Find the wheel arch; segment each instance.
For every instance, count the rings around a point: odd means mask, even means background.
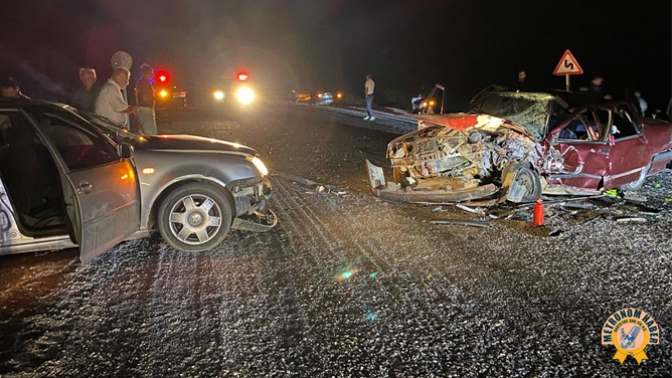
[[[156,225],[156,218],[159,205],[164,197],[179,187],[192,183],[203,183],[211,185],[219,190],[228,200],[232,210],[232,215],[236,214],[235,202],[232,195],[224,182],[215,178],[201,175],[190,175],[180,177],[173,180],[163,186],[149,204],[150,211],[147,223],[147,229],[150,230],[155,229]]]

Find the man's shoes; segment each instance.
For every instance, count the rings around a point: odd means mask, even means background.
[[[371,117],[367,120],[372,121],[373,121],[377,118],[374,116]]]
[[[367,121],[371,118],[368,116],[367,116],[362,119],[366,121]]]

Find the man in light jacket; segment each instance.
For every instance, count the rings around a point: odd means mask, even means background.
[[[120,67],[115,70],[110,79],[108,79],[101,89],[96,102],[95,113],[99,115],[110,119],[118,123],[128,130],[127,117],[128,114],[137,114],[138,106],[129,106],[127,102],[122,94],[122,90],[126,88],[130,81],[130,70]]]

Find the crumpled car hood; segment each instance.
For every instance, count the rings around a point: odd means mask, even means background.
[[[191,152],[228,152],[236,154],[240,154],[253,156],[257,155],[257,151],[249,147],[236,143],[224,141],[216,139],[190,135],[157,135],[155,136],[145,136],[147,142],[143,143],[140,148],[150,150],[188,150]]]
[[[419,182],[424,185],[433,180],[432,186],[460,188],[476,187],[496,170],[501,172],[508,163],[526,161],[534,162],[541,153],[541,148],[523,128],[500,118],[482,114],[450,114],[442,116],[426,118],[436,125],[425,127],[420,123],[421,129],[404,135],[394,140],[388,145],[387,156],[393,166],[410,178],[410,183]]]

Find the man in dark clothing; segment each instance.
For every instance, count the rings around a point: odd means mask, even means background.
[[[154,110],[155,104],[153,81],[154,72],[151,66],[144,64],[140,68],[142,75],[138,80],[135,87],[136,97],[136,103],[139,107],[138,111],[138,115],[140,123],[140,132],[146,135],[157,135],[157,129]]]
[[[584,87],[580,89],[582,92],[586,92],[592,97],[596,100],[610,100],[612,99],[611,95],[605,94],[603,87],[604,79],[599,75],[592,78],[591,84],[589,88]]]
[[[523,69],[522,69],[518,71],[518,80],[515,85],[514,88],[517,92],[524,91],[528,91],[529,89],[529,85],[527,81],[527,75],[525,70]]]
[[[80,68],[79,75],[80,79],[84,87],[75,93],[72,100],[72,104],[75,108],[89,112],[94,113],[96,103],[101,86],[97,82],[96,70],[89,68]]]

